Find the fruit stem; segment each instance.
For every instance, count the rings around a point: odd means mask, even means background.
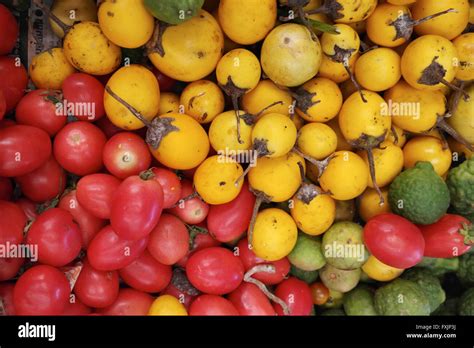
[[[349,58],[347,57],[345,57],[342,63],[346,71],[349,75],[352,82],[355,86],[359,93],[363,102],[366,103],[367,103],[367,101],[362,91],[362,89],[361,87],[357,81],[353,73],[350,69],[349,62]]]
[[[416,26],[425,22],[432,19],[445,14],[450,13],[458,13],[458,11],[453,8],[448,8],[450,9],[433,14],[417,20],[412,20],[411,23],[412,26]]]
[[[273,274],[276,272],[275,266],[270,264],[260,264],[256,265],[247,271],[244,276],[244,281],[255,285],[272,301],[278,304],[282,307],[284,315],[291,315],[287,304],[281,299],[269,291],[265,285],[260,281],[252,277],[256,273],[263,272]]]
[[[449,82],[443,78],[440,77],[440,82],[449,88],[454,90],[460,93],[464,96],[464,100],[469,100],[470,98],[469,94],[466,92],[461,88],[452,83]]]
[[[39,0],[33,0],[33,3],[49,17],[54,22],[63,30],[65,36],[69,31],[73,27],[66,24],[59,19],[55,14],[51,12],[51,10],[47,7]]]
[[[249,224],[248,235],[248,243],[249,249],[252,249],[253,235],[256,219],[260,207],[262,203],[271,201],[271,198],[264,193],[263,192],[250,189],[254,194],[256,196],[256,200],[254,205],[251,219]]]
[[[378,194],[379,196],[379,205],[382,206],[385,202],[381,191],[377,183],[376,182],[375,163],[373,153],[372,147],[367,147],[366,149],[369,165],[369,169],[374,188]]]
[[[128,103],[114,92],[113,93],[112,89],[108,86],[105,87],[106,92],[110,95],[126,108],[139,120],[147,127],[151,127],[152,123],[145,118],[140,112]]]
[[[318,168],[318,179],[322,174],[328,165],[329,163],[335,156],[334,154],[329,155],[328,157],[321,161],[317,160],[301,151],[300,149],[295,146],[292,150],[293,152],[302,157],[309,162],[314,165]]]
[[[265,107],[256,114],[254,116],[255,118],[259,118],[262,114],[263,113],[272,107],[276,105],[283,105],[283,102],[281,101],[276,101]]]
[[[438,128],[446,132],[447,133],[457,141],[462,144],[466,146],[470,151],[474,151],[474,147],[472,144],[459,134],[458,134],[456,130],[447,123],[444,116],[438,116],[437,125]]]
[[[318,39],[313,27],[309,22],[306,17],[306,14],[303,8],[303,7],[300,6],[296,8],[297,13],[301,20],[304,26],[310,31],[311,37],[313,41],[318,41]]]
[[[168,25],[165,23],[158,20],[156,22],[152,37],[150,39],[146,44],[147,53],[148,55],[152,53],[157,53],[162,57],[164,57],[165,53],[162,43],[162,39],[164,32]]]

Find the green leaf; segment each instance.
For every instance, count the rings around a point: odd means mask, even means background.
[[[340,34],[336,31],[336,27],[333,25],[329,24],[319,21],[308,18],[307,19],[311,24],[315,30],[318,30],[322,32],[327,32],[327,33],[339,35]]]

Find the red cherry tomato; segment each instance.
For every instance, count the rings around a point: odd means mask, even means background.
[[[208,214],[209,210],[209,205],[203,201],[199,197],[195,197],[191,199],[183,200],[187,197],[194,193],[193,186],[191,182],[187,180],[183,180],[181,183],[182,187],[180,199],[177,206],[169,210],[169,212],[178,217],[183,221],[188,224],[197,224],[205,220]]]
[[[11,279],[17,275],[22,265],[24,264],[25,260],[24,258],[15,257],[13,258],[7,258],[1,257],[0,260],[0,281],[10,280]]]
[[[189,249],[189,234],[186,227],[183,222],[173,215],[167,214],[162,214],[161,218],[156,226],[150,234],[148,245],[148,250],[153,257],[162,264],[168,265],[172,265],[174,264],[186,255]]]
[[[191,255],[186,265],[186,273],[191,284],[201,291],[208,294],[221,295],[231,292],[237,288],[242,281],[244,273],[244,268],[239,258],[230,251],[221,247],[212,247],[197,251]]]
[[[0,91],[2,91],[6,102],[6,112],[10,111],[14,109],[24,94],[28,83],[27,71],[21,63],[19,57],[12,57],[0,56]],[[3,25],[2,30],[3,32]]]
[[[20,207],[15,204],[11,202],[0,200],[0,245],[13,244],[18,244],[22,243],[23,239],[23,231],[25,227],[27,221],[26,216]]]
[[[21,208],[25,215],[26,215],[27,221],[30,221],[35,220],[38,215],[37,210],[37,205],[33,202],[30,200],[26,198],[20,198],[19,200],[15,202],[17,206]]]
[[[307,316],[311,314],[313,307],[312,293],[307,283],[294,277],[290,277],[279,284],[275,290],[275,295],[281,299],[287,304],[291,316]],[[284,315],[282,308],[278,303],[274,303],[274,308],[278,315]]]
[[[234,305],[238,311],[240,315],[245,316],[275,316],[276,313],[270,301],[267,297],[256,285],[249,283],[243,282],[236,290],[229,294],[228,298]]]
[[[14,47],[19,33],[18,25],[16,20],[12,13],[2,4],[0,4],[0,27],[3,29],[0,33],[0,55],[6,55],[10,53]]]
[[[12,198],[13,192],[13,187],[12,183],[10,179],[5,177],[0,177],[0,200],[9,200]]]
[[[42,202],[53,199],[55,197],[63,193],[66,185],[66,174],[62,167],[57,162],[54,157],[50,157],[41,167],[27,174],[15,178],[15,181],[20,185],[22,193],[31,200],[35,202]]]
[[[99,308],[103,308],[112,304],[117,298],[119,290],[119,276],[117,271],[102,271],[94,269],[85,258],[82,269],[74,286],[74,292],[78,299],[88,307]]]
[[[153,179],[159,182],[162,187],[164,196],[164,200],[163,205],[164,209],[170,208],[177,203],[181,196],[181,192],[182,188],[180,179],[174,172],[168,169],[164,168],[159,168],[155,167],[151,169],[153,175]]]
[[[68,212],[59,208],[51,208],[38,216],[29,230],[26,239],[28,244],[38,246],[38,261],[42,263],[57,267],[66,265],[75,259],[78,255],[81,249],[82,241],[81,233],[78,226],[73,220],[73,216]]]
[[[161,93],[162,92],[170,92],[173,88],[177,81],[168,76],[164,74],[155,68],[153,68],[152,71],[155,75],[159,83]]]
[[[220,205],[211,205],[209,211],[207,218],[207,224],[209,232],[214,236],[214,238],[224,243],[233,241],[240,237],[248,229],[252,214],[255,201],[255,195],[249,190],[247,182],[243,186],[239,194],[235,199],[228,203]]]
[[[134,133],[128,132],[121,132],[111,137],[106,144],[103,151],[103,161],[106,168],[111,174],[119,178],[123,179],[133,175],[137,175],[149,168],[151,161],[151,155],[144,140]]]
[[[81,316],[88,315],[92,313],[92,309],[84,304],[76,297],[76,298],[69,300],[62,314],[62,316]]]
[[[99,127],[106,136],[108,140],[109,139],[114,135],[123,131],[124,130],[114,125],[107,117],[104,117],[95,122],[95,125]]]
[[[122,238],[130,240],[137,240],[149,235],[158,222],[163,208],[163,192],[159,183],[153,180],[144,180],[137,176],[131,176],[124,180],[117,189],[112,202],[110,221],[115,232]]]
[[[51,141],[49,135],[44,131],[36,127],[21,125],[14,125],[0,129],[0,176],[8,176],[6,177],[20,176],[29,173],[43,165],[51,157]]]
[[[171,280],[172,274],[172,270],[170,266],[161,264],[153,258],[146,249],[139,258],[120,270],[120,276],[128,285],[137,290],[152,293],[160,292],[166,288]]]
[[[91,122],[101,119],[105,114],[103,99],[104,93],[104,87],[101,82],[92,76],[84,73],[75,73],[70,75],[63,81],[62,88],[64,99],[67,104],[87,106],[85,108],[81,108],[74,113],[75,116],[82,121],[87,121]],[[92,111],[89,115],[88,111]]]
[[[150,294],[133,289],[129,288],[122,288],[119,292],[117,297],[113,304],[105,308],[97,310],[97,312],[103,315],[114,316],[144,316],[148,314],[149,309],[153,303],[154,299]]]
[[[109,219],[111,214],[112,203],[114,199],[114,195],[121,183],[121,181],[113,176],[108,174],[97,173],[84,176],[77,182],[77,199],[81,205],[84,208],[93,215],[101,219]]]
[[[67,119],[67,114],[63,114],[57,110],[55,102],[50,99],[56,97],[56,92],[42,89],[38,89],[28,93],[21,99],[16,108],[15,118],[18,124],[21,124],[33,126],[40,128],[47,132],[50,136],[54,136],[61,129],[66,125]]]
[[[379,260],[385,264],[396,268],[403,269],[412,267],[421,261],[423,256],[425,244],[422,233],[419,228],[408,220],[400,216],[389,213],[384,213],[374,217],[367,222],[364,228],[364,240],[369,252]]]
[[[6,107],[7,107],[5,98],[3,93],[0,89],[0,120],[2,120],[5,115],[6,111]]]
[[[95,216],[83,207],[78,201],[76,196],[77,192],[76,190],[71,190],[62,196],[59,202],[58,207],[69,212],[73,217],[74,220],[78,225],[81,232],[82,240],[82,247],[86,250],[92,238],[106,225],[106,221]]]
[[[189,315],[194,316],[235,316],[239,315],[239,313],[233,304],[228,300],[220,296],[203,294],[199,296],[191,303],[189,311]]]
[[[54,154],[56,159],[64,169],[74,174],[81,176],[97,172],[102,168],[102,152],[106,142],[106,138],[102,131],[97,127],[87,122],[80,121],[67,124],[56,136],[54,142]]]
[[[147,237],[135,241],[131,241],[120,238],[114,231],[111,226],[108,225],[101,230],[91,241],[87,250],[87,254],[89,262],[95,269],[108,271],[117,270],[125,267],[137,259],[146,248],[148,241]]]
[[[13,302],[13,294],[14,284],[10,283],[0,283],[0,301],[2,302],[4,311],[4,315],[11,316],[17,315],[16,314],[16,313]]]
[[[38,265],[31,268],[19,277],[15,285],[13,293],[13,300],[15,309],[17,315],[60,315],[64,310],[69,300],[70,292],[70,285],[65,275],[57,269],[51,266],[45,265]]]
[[[264,284],[271,285],[277,284],[281,282],[288,274],[290,270],[290,262],[286,257],[282,259],[276,261],[270,262],[260,258],[255,255],[253,251],[249,249],[248,244],[247,238],[242,238],[237,245],[239,256],[243,264],[246,271],[259,264],[267,264],[275,266],[275,273],[259,272],[255,273],[252,277],[263,282]]]
[[[321,282],[316,282],[310,285],[310,289],[312,294],[313,304],[318,305],[324,305],[328,300],[330,296],[330,292],[328,288]]]
[[[428,225],[418,225],[423,235],[425,242],[424,256],[439,258],[450,258],[462,255],[470,250],[473,243],[474,245],[474,239],[473,235],[474,227],[470,221],[460,215],[450,214],[446,214],[439,220],[436,223]]]

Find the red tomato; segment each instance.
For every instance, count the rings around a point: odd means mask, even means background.
[[[189,233],[190,239],[190,244],[188,253],[181,259],[177,263],[178,266],[185,268],[187,261],[192,254],[197,251],[206,248],[219,246],[222,244],[213,238],[209,233],[200,233],[196,230],[192,226]],[[196,226],[207,230],[207,226],[203,223],[196,224]]]
[[[75,259],[81,250],[82,240],[81,234],[78,226],[73,220],[73,216],[68,212],[59,208],[51,208],[40,214],[30,227],[26,239],[28,244],[33,245],[37,245],[38,249],[38,262],[57,267],[66,265]]]
[[[14,120],[10,119],[2,119],[4,120],[0,120],[0,129],[3,129],[17,124],[16,123]]]
[[[153,175],[152,179],[159,182],[162,187],[164,196],[164,200],[163,205],[164,209],[170,208],[177,203],[181,196],[181,192],[182,188],[180,179],[174,172],[168,169],[164,168],[157,168],[155,167],[151,169]]]
[[[173,296],[179,300],[185,307],[188,311],[192,302],[200,293],[189,281],[184,270],[180,268],[174,268],[172,277],[171,281],[165,289],[161,292],[161,296],[167,294]]]
[[[114,135],[123,131],[124,130],[114,125],[107,117],[104,117],[95,122],[95,125],[99,127],[106,136],[108,139],[112,137]]]
[[[183,222],[173,215],[167,214],[163,214],[155,228],[154,228],[150,234],[148,245],[148,250],[153,257],[162,264],[168,265],[172,265],[174,264],[186,255],[189,249],[189,234],[186,227]]]
[[[0,281],[10,280],[11,279],[17,275],[21,267],[24,263],[26,259],[17,257],[11,258],[0,257]]]
[[[70,285],[65,275],[57,269],[51,266],[45,265],[38,265],[31,268],[19,277],[15,285],[13,293],[13,302],[17,315],[60,315],[64,310],[69,300],[70,292]]]
[[[0,245],[13,244],[18,244],[22,243],[23,239],[23,231],[25,227],[27,221],[26,216],[20,207],[15,204],[11,202],[0,200]]]
[[[170,266],[162,264],[154,259],[146,249],[139,258],[120,270],[120,276],[128,285],[137,290],[152,293],[160,292],[167,287],[171,280],[172,274],[172,270]]]
[[[19,57],[12,57],[0,56],[0,91],[2,91],[6,102],[6,112],[10,111],[14,109],[24,94],[28,83],[27,71],[21,63]],[[3,25],[2,30],[3,32]]]
[[[53,199],[55,197],[63,193],[66,185],[66,174],[62,167],[57,162],[54,157],[50,157],[41,167],[27,174],[15,178],[15,181],[20,185],[22,193],[31,200],[35,202],[42,202]]]
[[[78,299],[88,307],[99,308],[103,308],[112,304],[117,298],[119,290],[119,276],[117,271],[102,271],[94,269],[90,264],[86,258],[85,260],[82,269],[74,286],[74,292]]]
[[[54,151],[55,157],[62,167],[72,173],[81,176],[97,172],[102,168],[102,152],[106,142],[106,138],[102,131],[97,127],[87,122],[80,121],[67,124],[56,136],[54,142]]]
[[[389,213],[384,213],[374,217],[367,222],[364,228],[364,241],[370,253],[383,263],[396,268],[403,269],[412,267],[421,261],[423,256],[425,244],[422,233],[419,228],[408,220],[400,216]]]
[[[84,304],[78,299],[74,297],[73,301],[68,301],[67,305],[62,314],[64,316],[81,316],[88,315],[92,313],[92,309]]]
[[[111,214],[112,203],[114,199],[114,195],[121,183],[121,181],[113,176],[108,174],[96,173],[98,174],[92,174],[82,177],[77,184],[77,199],[81,205],[83,207],[94,216],[103,219],[109,219]]]
[[[3,93],[0,89],[0,120],[2,120],[5,115],[6,111],[6,107],[7,107],[5,98]]]
[[[119,178],[124,179],[132,175],[137,175],[149,168],[151,161],[151,155],[147,145],[143,139],[134,133],[128,132],[121,132],[111,137],[106,144],[103,151],[103,161],[106,168],[111,174]]]
[[[106,221],[95,216],[83,207],[78,201],[76,196],[77,192],[76,190],[71,190],[62,196],[59,202],[58,207],[69,212],[73,217],[74,220],[78,225],[81,232],[82,240],[82,247],[86,250],[92,238],[106,225]]]
[[[207,224],[209,232],[214,236],[214,238],[224,243],[233,241],[240,237],[248,229],[252,214],[255,201],[255,196],[249,189],[247,183],[244,183],[242,189],[237,197],[232,201],[228,203],[220,205],[211,205],[209,211],[207,218]]]
[[[11,316],[17,315],[16,314],[16,313],[13,302],[13,294],[14,284],[10,283],[0,283],[0,301],[2,302],[4,313],[4,315]]]
[[[116,192],[113,199],[110,219],[111,225],[116,233],[122,238],[130,240],[137,240],[149,235],[158,222],[160,218],[163,206],[163,192],[160,184],[153,180],[144,180],[137,176],[130,176],[121,183]]]
[[[20,198],[19,200],[15,202],[17,206],[19,206],[22,210],[26,216],[27,220],[30,221],[35,220],[38,215],[37,210],[37,205],[33,202],[30,200],[26,198]]]
[[[49,135],[44,131],[36,127],[21,125],[14,125],[0,129],[0,176],[8,176],[6,177],[20,176],[29,173],[43,165],[51,157],[51,141]]]
[[[0,177],[0,200],[9,200],[12,198],[13,192],[13,187],[12,183],[10,179],[5,177]]]
[[[153,67],[152,71],[157,79],[159,83],[161,93],[162,92],[168,92],[172,91],[173,88],[177,81],[168,76],[164,74],[155,68]]]
[[[65,105],[82,105],[83,107],[78,109],[74,114],[79,120],[92,122],[101,119],[105,114],[104,105],[103,101],[104,95],[104,87],[101,82],[92,76],[84,73],[75,73],[70,75],[63,81],[62,88]],[[92,111],[89,115],[88,111]]]
[[[108,225],[101,230],[91,241],[87,250],[87,254],[89,262],[95,269],[108,271],[117,270],[125,267],[137,259],[146,248],[148,241],[147,237],[135,241],[131,241],[120,238],[114,231],[110,225]]]
[[[67,119],[67,115],[57,111],[55,103],[51,98],[57,98],[56,92],[42,89],[38,89],[30,92],[21,99],[16,108],[15,118],[18,124],[28,125],[37,127],[47,132],[50,136],[54,136],[61,129],[66,125]]]
[[[424,256],[439,258],[450,258],[462,255],[470,250],[473,243],[474,245],[474,239],[473,235],[474,227],[467,219],[459,215],[451,214],[446,214],[439,220],[436,223],[428,225],[418,225],[423,235],[425,243]]]
[[[201,291],[208,294],[221,295],[229,293],[236,289],[243,280],[244,268],[240,259],[227,249],[220,247],[211,247],[196,252],[191,255],[186,265],[186,273],[191,284]]]
[[[316,282],[310,285],[310,289],[312,294],[313,304],[318,305],[324,305],[328,300],[330,296],[330,292],[328,288],[321,282]]]
[[[228,300],[220,296],[203,294],[199,296],[191,303],[189,311],[189,315],[194,316],[235,316],[239,315],[239,313],[233,304]]]
[[[124,288],[119,291],[117,298],[114,303],[107,307],[99,310],[97,312],[103,315],[116,316],[143,316],[147,315],[150,308],[154,300],[152,296],[147,293],[139,291],[129,288]]]
[[[243,282],[236,290],[229,294],[228,298],[234,305],[238,311],[240,315],[245,316],[272,316],[277,315],[275,311],[266,295],[255,285],[250,283]]]
[[[18,25],[16,20],[12,13],[2,4],[0,4],[0,27],[3,29],[0,33],[0,55],[6,55],[10,53],[15,46],[19,31]]]
[[[239,256],[243,264],[246,271],[259,264],[267,264],[275,266],[275,273],[259,272],[255,273],[252,277],[268,285],[272,285],[280,283],[288,274],[290,270],[290,263],[287,257],[276,261],[270,262],[260,258],[255,255],[253,251],[249,249],[248,244],[247,238],[241,239],[237,245]]]
[[[180,199],[177,206],[169,210],[169,212],[178,217],[183,221],[188,224],[197,224],[205,220],[208,214],[209,210],[209,205],[203,201],[199,197],[195,197],[184,201],[183,199],[189,196],[195,192],[193,186],[191,182],[187,180],[183,180],[181,183],[182,187]]]
[[[308,316],[311,314],[313,307],[312,293],[307,283],[294,277],[290,277],[279,284],[275,290],[275,295],[281,299],[287,304],[291,316]],[[282,308],[278,303],[274,303],[274,309],[278,315],[284,315]]]

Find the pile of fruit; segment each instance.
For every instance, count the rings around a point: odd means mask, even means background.
[[[11,53],[18,39],[18,24],[8,8],[0,4],[0,310],[5,315],[402,315],[474,315],[474,33],[474,3],[464,0],[129,0],[55,0],[50,8],[35,0],[64,44],[37,54],[29,64]]]

